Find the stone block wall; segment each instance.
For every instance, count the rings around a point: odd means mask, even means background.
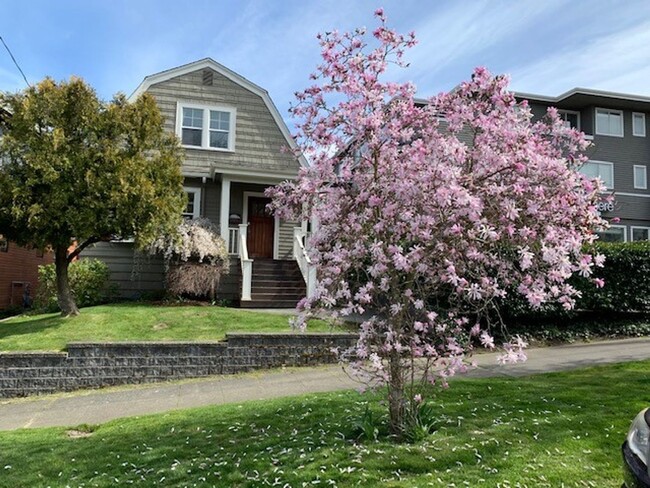
[[[104,343],[69,343],[67,352],[55,353],[24,352],[0,354],[0,398],[6,398],[127,384],[146,383],[223,374],[234,374],[247,371],[285,366],[308,366],[336,362],[336,357],[331,348],[346,349],[354,345],[358,336],[354,334],[228,334],[224,342],[158,342]]]

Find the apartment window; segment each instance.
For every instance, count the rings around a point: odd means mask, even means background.
[[[233,151],[234,147],[234,136],[235,110],[231,108],[179,104],[177,116],[178,123],[177,132],[184,146],[207,149]]]
[[[624,133],[623,114],[622,110],[616,110],[597,108],[596,111],[596,134],[600,135],[604,135],[622,137]]]
[[[7,239],[4,236],[0,235],[0,252],[8,252],[9,247],[9,243]]]
[[[194,219],[199,218],[200,214],[200,203],[201,189],[199,188],[184,187],[184,190],[187,197],[187,203],[185,209],[182,214],[184,218],[189,219]]]
[[[646,137],[645,113],[633,113],[632,119],[633,121],[633,136]]]
[[[627,238],[626,226],[612,225],[606,230],[598,233],[600,242],[626,242]]]
[[[564,110],[558,110],[559,117],[563,120],[566,127],[575,129],[580,130],[580,113],[576,111]]]
[[[650,240],[650,227],[631,227],[631,241],[646,241]]]
[[[597,161],[588,161],[580,168],[580,172],[591,179],[600,178],[604,185],[609,189],[614,188],[613,163]]]
[[[647,167],[644,165],[634,165],[633,169],[634,181],[634,189],[647,189]]]

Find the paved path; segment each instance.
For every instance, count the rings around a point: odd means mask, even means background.
[[[8,400],[0,402],[0,430],[54,426],[72,426],[84,423],[95,424],[122,417],[134,416],[192,407],[257,400],[315,392],[333,391],[353,388],[357,385],[337,365],[313,368],[300,368],[266,371],[234,376],[226,376],[151,385],[145,385]],[[481,354],[476,356],[478,368],[469,374],[475,377],[500,376],[518,376],[550,371],[556,371],[608,363],[650,359],[650,338],[641,338],[534,349],[528,351],[529,360],[522,364],[503,366],[496,364],[496,354]]]

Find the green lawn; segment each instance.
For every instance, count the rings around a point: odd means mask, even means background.
[[[69,341],[130,341],[219,340],[224,338],[227,332],[290,332],[289,316],[210,306],[158,306],[134,303],[130,304],[115,304],[84,308],[78,317],[63,318],[58,313],[20,316],[0,322],[0,351],[37,350],[63,350]],[[309,331],[325,332],[332,330],[326,322],[313,320],[310,324]]]
[[[0,485],[13,487],[66,486],[107,486],[135,484],[142,486],[207,486],[230,487],[281,486],[460,487],[620,487],[620,447],[634,414],[650,403],[647,381],[650,361],[645,361],[514,379],[455,380],[449,390],[438,390],[434,402],[438,411],[437,430],[422,443],[395,445],[385,440],[354,442],[352,426],[371,397],[352,392],[323,394],[190,410],[116,421],[95,428],[81,427],[91,436],[75,437],[81,433],[59,428],[0,432]]]

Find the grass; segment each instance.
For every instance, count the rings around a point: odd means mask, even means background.
[[[115,304],[84,308],[78,317],[63,318],[58,313],[18,316],[0,322],[0,351],[63,350],[68,342],[79,341],[143,341],[222,340],[227,332],[290,332],[289,316],[210,306],[155,306],[147,304]],[[327,332],[333,330],[326,322],[315,320],[309,324],[309,331]]]
[[[189,410],[110,422],[101,426],[81,426],[74,430],[56,428],[0,432],[0,485],[9,487],[72,486],[107,486],[135,484],[142,486],[207,486],[230,487],[282,486],[483,487],[617,487],[621,482],[620,447],[633,416],[650,402],[647,381],[650,360],[513,379],[497,378],[453,381],[450,390],[437,390],[432,404],[437,411],[436,431],[420,443],[395,445],[380,437],[379,441],[355,441],[353,427],[370,401],[374,412],[383,415],[373,396],[363,396],[355,392],[332,393]]]

